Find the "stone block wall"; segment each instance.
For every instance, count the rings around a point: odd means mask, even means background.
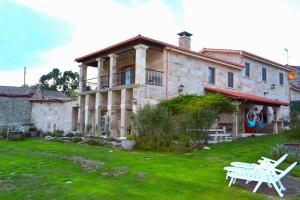
[[[1,107],[0,114],[0,125],[4,124],[19,123],[30,123],[31,119],[31,103],[28,98],[12,97],[0,97],[0,109]]]
[[[57,129],[67,132],[72,130],[72,109],[76,104],[76,100],[71,100],[73,101],[61,102],[33,102],[32,105],[32,118],[31,118],[34,125],[39,129],[45,132],[48,131],[53,131],[55,126],[56,130]]]

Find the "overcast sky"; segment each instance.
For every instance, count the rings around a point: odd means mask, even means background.
[[[37,83],[40,76],[48,72],[56,66],[62,70],[69,70],[78,71],[78,64],[74,62],[75,58],[129,38],[139,34],[177,45],[177,33],[184,30],[192,33],[192,49],[199,52],[203,47],[212,48],[221,48],[240,49],[248,51],[284,64],[287,60],[284,48],[289,49],[289,64],[300,65],[300,1],[294,0],[194,0],[116,0],[112,1],[90,0],[78,0],[74,1],[66,0],[0,0],[0,85],[13,85],[20,86],[23,82],[23,67],[27,66],[27,84]]]

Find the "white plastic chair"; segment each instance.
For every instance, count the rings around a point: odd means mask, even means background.
[[[236,162],[232,162],[231,165],[235,167],[245,168],[249,169],[253,169],[257,167],[261,167],[266,169],[275,168],[280,164],[287,158],[288,154],[286,154],[282,156],[282,157],[277,160],[273,160],[265,157],[261,157],[260,161],[259,159],[258,162],[260,164],[252,163]]]
[[[240,179],[248,181],[256,181],[257,183],[253,191],[255,193],[258,189],[262,183],[266,183],[270,186],[274,186],[275,189],[281,198],[284,194],[281,192],[286,190],[285,189],[282,185],[281,180],[281,179],[289,173],[297,164],[297,162],[296,162],[291,165],[285,170],[284,171],[276,169],[275,169],[273,173],[269,172],[267,172],[264,170],[253,170],[249,169],[243,172],[241,171],[229,171],[227,174],[228,177],[231,177],[229,185],[229,187],[233,184],[235,183],[236,179]]]

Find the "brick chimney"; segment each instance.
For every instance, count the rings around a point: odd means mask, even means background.
[[[179,47],[183,48],[188,49],[190,50],[191,46],[191,38],[192,34],[185,31],[179,33],[176,35],[179,35]]]

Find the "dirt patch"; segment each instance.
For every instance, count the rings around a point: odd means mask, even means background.
[[[80,164],[83,171],[88,172],[94,172],[98,169],[102,167],[103,167],[104,163],[105,162],[100,161],[96,161],[87,159],[82,157],[77,156],[73,156],[67,159],[72,160],[74,164],[75,163]]]
[[[285,196],[284,197],[294,196],[296,195],[300,195],[300,179],[293,177],[289,176],[285,178],[283,178],[282,182],[284,186],[285,188],[286,186],[286,191],[283,192]],[[269,199],[280,199],[274,187],[270,188],[265,183],[261,185],[257,192],[260,193],[262,193],[269,196]],[[245,181],[241,180],[237,180],[235,184],[252,192],[258,182],[250,182],[249,184],[245,184]]]
[[[103,176],[112,177],[116,177],[126,174],[128,172],[128,168],[126,167],[120,167],[118,168],[114,168],[108,171],[102,173]]]

